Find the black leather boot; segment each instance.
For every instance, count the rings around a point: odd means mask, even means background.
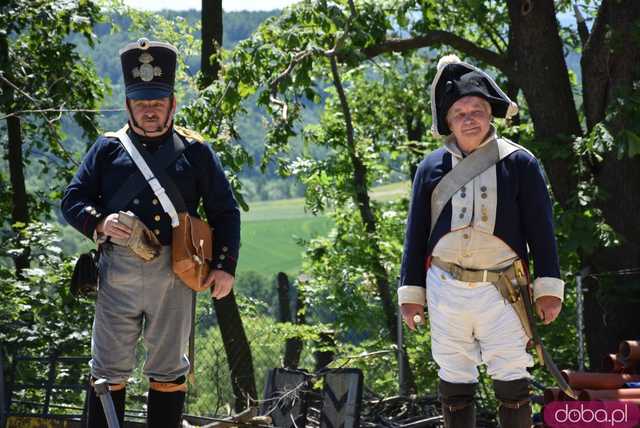
[[[150,388],[148,396],[147,428],[178,428],[181,424],[181,420],[186,393],[182,391],[166,392],[161,392]]]
[[[87,428],[108,428],[106,419],[100,398],[98,397],[94,388],[90,386],[89,391],[87,422]],[[110,392],[114,405],[120,426],[120,427],[124,427],[125,404],[126,390],[125,388],[115,391]]]
[[[442,405],[442,410],[445,428],[475,428],[475,413],[474,396],[477,383],[451,383],[440,379],[439,384],[439,398]]]
[[[529,379],[524,378],[510,381],[493,380],[496,397],[500,403],[499,412],[498,411],[501,428],[530,428],[532,424],[532,411],[530,402]]]

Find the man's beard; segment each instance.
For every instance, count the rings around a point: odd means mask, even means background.
[[[153,127],[153,129],[147,129],[146,132],[155,133],[160,132],[164,130],[164,128],[158,118],[154,118],[154,120],[143,121],[144,124],[145,122],[145,126],[146,128],[148,124],[152,126],[148,126],[149,128]]]

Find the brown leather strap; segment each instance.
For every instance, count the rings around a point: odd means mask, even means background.
[[[497,282],[502,275],[506,275],[509,277],[513,277],[513,269],[511,266],[505,269],[497,271],[491,270],[480,270],[466,269],[456,264],[444,261],[438,257],[433,257],[431,263],[434,265],[447,272],[456,280],[464,282],[489,282],[493,283]]]
[[[462,410],[474,404],[472,400],[467,402],[458,403],[454,404],[442,403],[442,406],[446,408],[449,412],[454,412]]]
[[[501,406],[511,409],[518,409],[525,406],[530,404],[530,400],[528,399],[522,399],[524,400],[516,401],[501,401],[500,400]]]
[[[150,381],[150,389],[152,389],[161,392],[178,392],[176,391],[187,392],[187,386],[186,382],[178,384],[177,383],[165,382]]]

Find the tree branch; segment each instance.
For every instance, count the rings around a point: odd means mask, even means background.
[[[611,5],[608,0],[603,0],[591,30],[591,33],[587,41],[583,46],[583,52],[581,60],[582,69],[583,103],[587,125],[589,132],[604,117],[608,98],[611,52],[607,44],[607,34],[609,30],[610,10]]]
[[[500,35],[498,31],[493,31],[493,27],[490,24],[481,20],[478,20],[477,24],[482,31],[484,31],[500,55],[505,54],[505,50],[508,45],[505,39]],[[464,7],[472,16],[474,12],[470,6],[470,5],[465,3],[462,7]]]
[[[43,109],[39,109],[27,110],[9,113],[3,116],[2,119],[6,119],[8,123],[14,120],[19,120],[19,113],[27,112],[26,113],[32,112],[40,114],[53,134],[57,133],[53,125],[53,122],[60,119],[63,111],[65,110],[63,105],[56,109],[47,108]],[[0,81],[4,82],[8,87],[9,85],[11,91],[17,91],[27,98],[30,101],[36,105],[41,105],[45,103],[36,99],[8,79],[2,70],[0,70]],[[76,166],[80,166],[73,158],[71,153],[63,146],[62,142],[55,138],[54,141],[59,147]],[[58,119],[50,119],[47,117],[46,112],[58,112]],[[89,112],[89,110],[79,110],[76,112]]]
[[[123,108],[109,109],[66,109],[61,106],[60,108],[31,109],[21,110],[9,113],[0,117],[0,121],[9,118],[9,117],[20,116],[27,114],[40,113],[57,113],[56,118],[47,120],[48,123],[52,123],[59,120],[62,113],[78,113],[82,112],[89,113],[103,113],[120,112],[127,111]]]
[[[355,145],[353,125],[350,110],[348,103],[340,77],[337,64],[337,61],[334,55],[330,55],[329,57],[334,84],[338,95],[343,113],[345,118],[345,122],[347,133],[347,140],[350,150],[350,154],[353,154],[352,159],[355,155]]]
[[[287,68],[276,77],[270,84],[271,89],[270,94],[270,102],[278,106],[282,109],[281,117],[286,123],[288,116],[288,106],[286,102],[277,97],[279,83],[291,74],[297,64],[301,62],[309,56],[315,53],[322,52],[317,49],[309,49],[295,53]]]
[[[408,39],[389,39],[379,44],[361,50],[369,59],[384,53],[395,52],[404,52],[421,48],[447,45],[479,60],[500,70],[507,75],[512,74],[512,67],[506,56],[497,53],[485,48],[483,48],[468,40],[446,31],[436,30],[428,32],[424,35]]]
[[[583,46],[587,43],[589,36],[589,31],[585,21],[585,19],[580,10],[576,2],[573,5],[578,31],[581,42]]]
[[[592,46],[595,44],[599,44],[604,42],[609,18],[609,9],[610,7],[609,0],[603,0],[600,6],[590,34],[587,41],[583,42],[584,48],[583,56],[587,55],[587,51],[597,49],[597,46]]]
[[[350,9],[351,15],[351,19],[353,19],[357,14],[357,12],[354,1],[353,0],[349,0],[348,2]]]

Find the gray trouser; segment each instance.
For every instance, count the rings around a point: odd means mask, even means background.
[[[92,348],[91,373],[94,378],[105,378],[111,383],[124,383],[131,376],[136,364],[135,350],[138,339],[142,333],[147,353],[143,371],[144,375],[160,382],[173,380],[188,373],[189,361],[185,354],[190,333],[192,292],[171,270],[171,248],[165,245],[157,258],[146,263],[127,248],[105,243],[101,249],[99,285],[92,336]]]

